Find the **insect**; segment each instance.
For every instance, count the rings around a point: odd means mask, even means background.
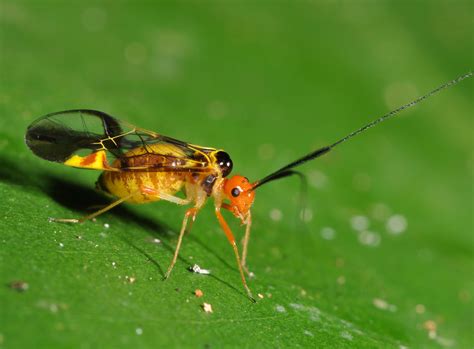
[[[231,158],[224,150],[200,146],[185,142],[130,125],[102,112],[94,110],[67,110],[46,115],[36,120],[28,127],[25,138],[26,143],[33,153],[44,159],[73,167],[103,171],[97,182],[97,188],[114,196],[117,200],[94,213],[79,219],[53,219],[59,222],[79,223],[93,218],[124,202],[135,203],[146,203],[165,200],[180,205],[194,205],[185,212],[173,257],[164,278],[169,277],[176,262],[185,232],[190,223],[194,222],[199,211],[211,196],[214,200],[215,214],[220,225],[233,249],[241,280],[249,298],[254,299],[245,279],[247,253],[252,219],[250,210],[255,198],[255,190],[261,186],[275,180],[297,174],[294,168],[330,152],[334,148],[342,143],[444,89],[472,76],[471,71],[394,110],[343,137],[334,143],[311,152],[257,181],[252,183],[246,177],[239,175],[228,177],[234,167]],[[224,208],[230,212],[246,226],[241,255],[233,234],[221,212]],[[184,198],[175,195],[181,191],[185,192]]]

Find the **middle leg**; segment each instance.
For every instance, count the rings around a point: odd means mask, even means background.
[[[140,189],[141,193],[147,195],[156,197],[162,200],[168,201],[179,205],[185,205],[190,204],[191,200],[187,198],[185,199],[179,198],[179,197],[168,194],[154,188],[147,186],[142,186]]]
[[[182,222],[182,226],[179,235],[178,240],[172,260],[164,276],[164,279],[167,279],[170,275],[177,260],[184,235],[187,230],[188,222],[191,218],[191,222],[188,224],[191,226],[195,219],[199,209],[196,207],[187,210],[185,214]],[[184,205],[189,204],[192,200],[188,198],[184,199],[168,194],[158,190],[156,188],[145,186],[141,186],[141,193],[147,195],[156,197],[162,200],[168,201],[180,205]]]
[[[183,219],[181,230],[179,235],[178,240],[173,257],[173,258],[164,277],[164,280],[168,278],[177,260],[183,237],[188,223],[188,219],[191,218],[192,223],[195,219],[198,211],[198,208],[194,207],[187,210]]]

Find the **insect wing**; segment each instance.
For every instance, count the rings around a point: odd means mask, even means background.
[[[208,171],[208,158],[201,152],[199,147],[193,147],[184,142],[149,131],[141,129],[120,121],[105,113],[93,110],[69,110],[46,115],[33,122],[27,129],[25,141],[29,148],[38,156],[46,160],[63,163],[70,166],[113,171],[123,170],[138,171],[180,171],[199,172]],[[112,156],[110,163],[107,158],[107,153]]]
[[[80,150],[96,151],[101,149],[100,140],[123,133],[121,127],[115,119],[104,113],[96,111],[78,110],[72,110],[49,114],[38,119],[29,126],[25,137],[25,141],[29,148],[38,156],[46,160],[63,163]]]

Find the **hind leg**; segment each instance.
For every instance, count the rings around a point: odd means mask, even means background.
[[[160,192],[155,189],[147,187],[143,187],[138,191],[134,192],[111,203],[103,208],[89,215],[79,218],[67,218],[63,219],[59,218],[50,218],[50,221],[56,222],[69,223],[81,223],[87,220],[93,219],[101,214],[106,212],[118,205],[128,200],[138,193],[146,194],[146,195],[159,197],[162,200],[172,202],[180,205],[184,205],[188,204],[191,200],[183,199],[164,193]]]
[[[115,201],[103,208],[91,214],[78,219],[70,218],[63,219],[53,218],[49,218],[49,220],[53,222],[72,223],[81,223],[87,220],[93,219],[94,218],[101,214],[106,212],[118,205],[129,199],[134,195],[137,193],[134,193],[119,199]]]

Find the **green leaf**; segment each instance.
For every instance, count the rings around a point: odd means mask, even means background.
[[[69,168],[36,158],[23,143],[26,127],[39,116],[62,109],[96,108],[138,126],[200,145],[225,149],[233,158],[234,172],[256,180],[318,147],[329,144],[357,128],[472,68],[472,6],[470,2],[260,2],[169,2],[5,1],[0,6],[0,111],[0,346],[7,348],[254,347],[381,348],[468,348],[473,346],[473,202],[472,79],[463,82],[301,167],[309,180],[306,222],[300,220],[299,182],[290,178],[257,189],[248,264],[255,277],[247,280],[258,301],[254,305],[245,295],[232,251],[215,218],[211,198],[186,236],[171,278],[161,281],[172,257],[185,208],[163,202],[146,205],[123,205],[89,223],[71,225],[49,222],[48,217],[77,218],[110,201],[93,190],[97,172]],[[240,241],[244,230],[230,214],[224,214]],[[194,274],[187,269],[195,264],[212,271],[210,275]],[[203,303],[212,304],[213,313],[203,311]],[[205,293],[200,299],[194,295],[196,288]]]

